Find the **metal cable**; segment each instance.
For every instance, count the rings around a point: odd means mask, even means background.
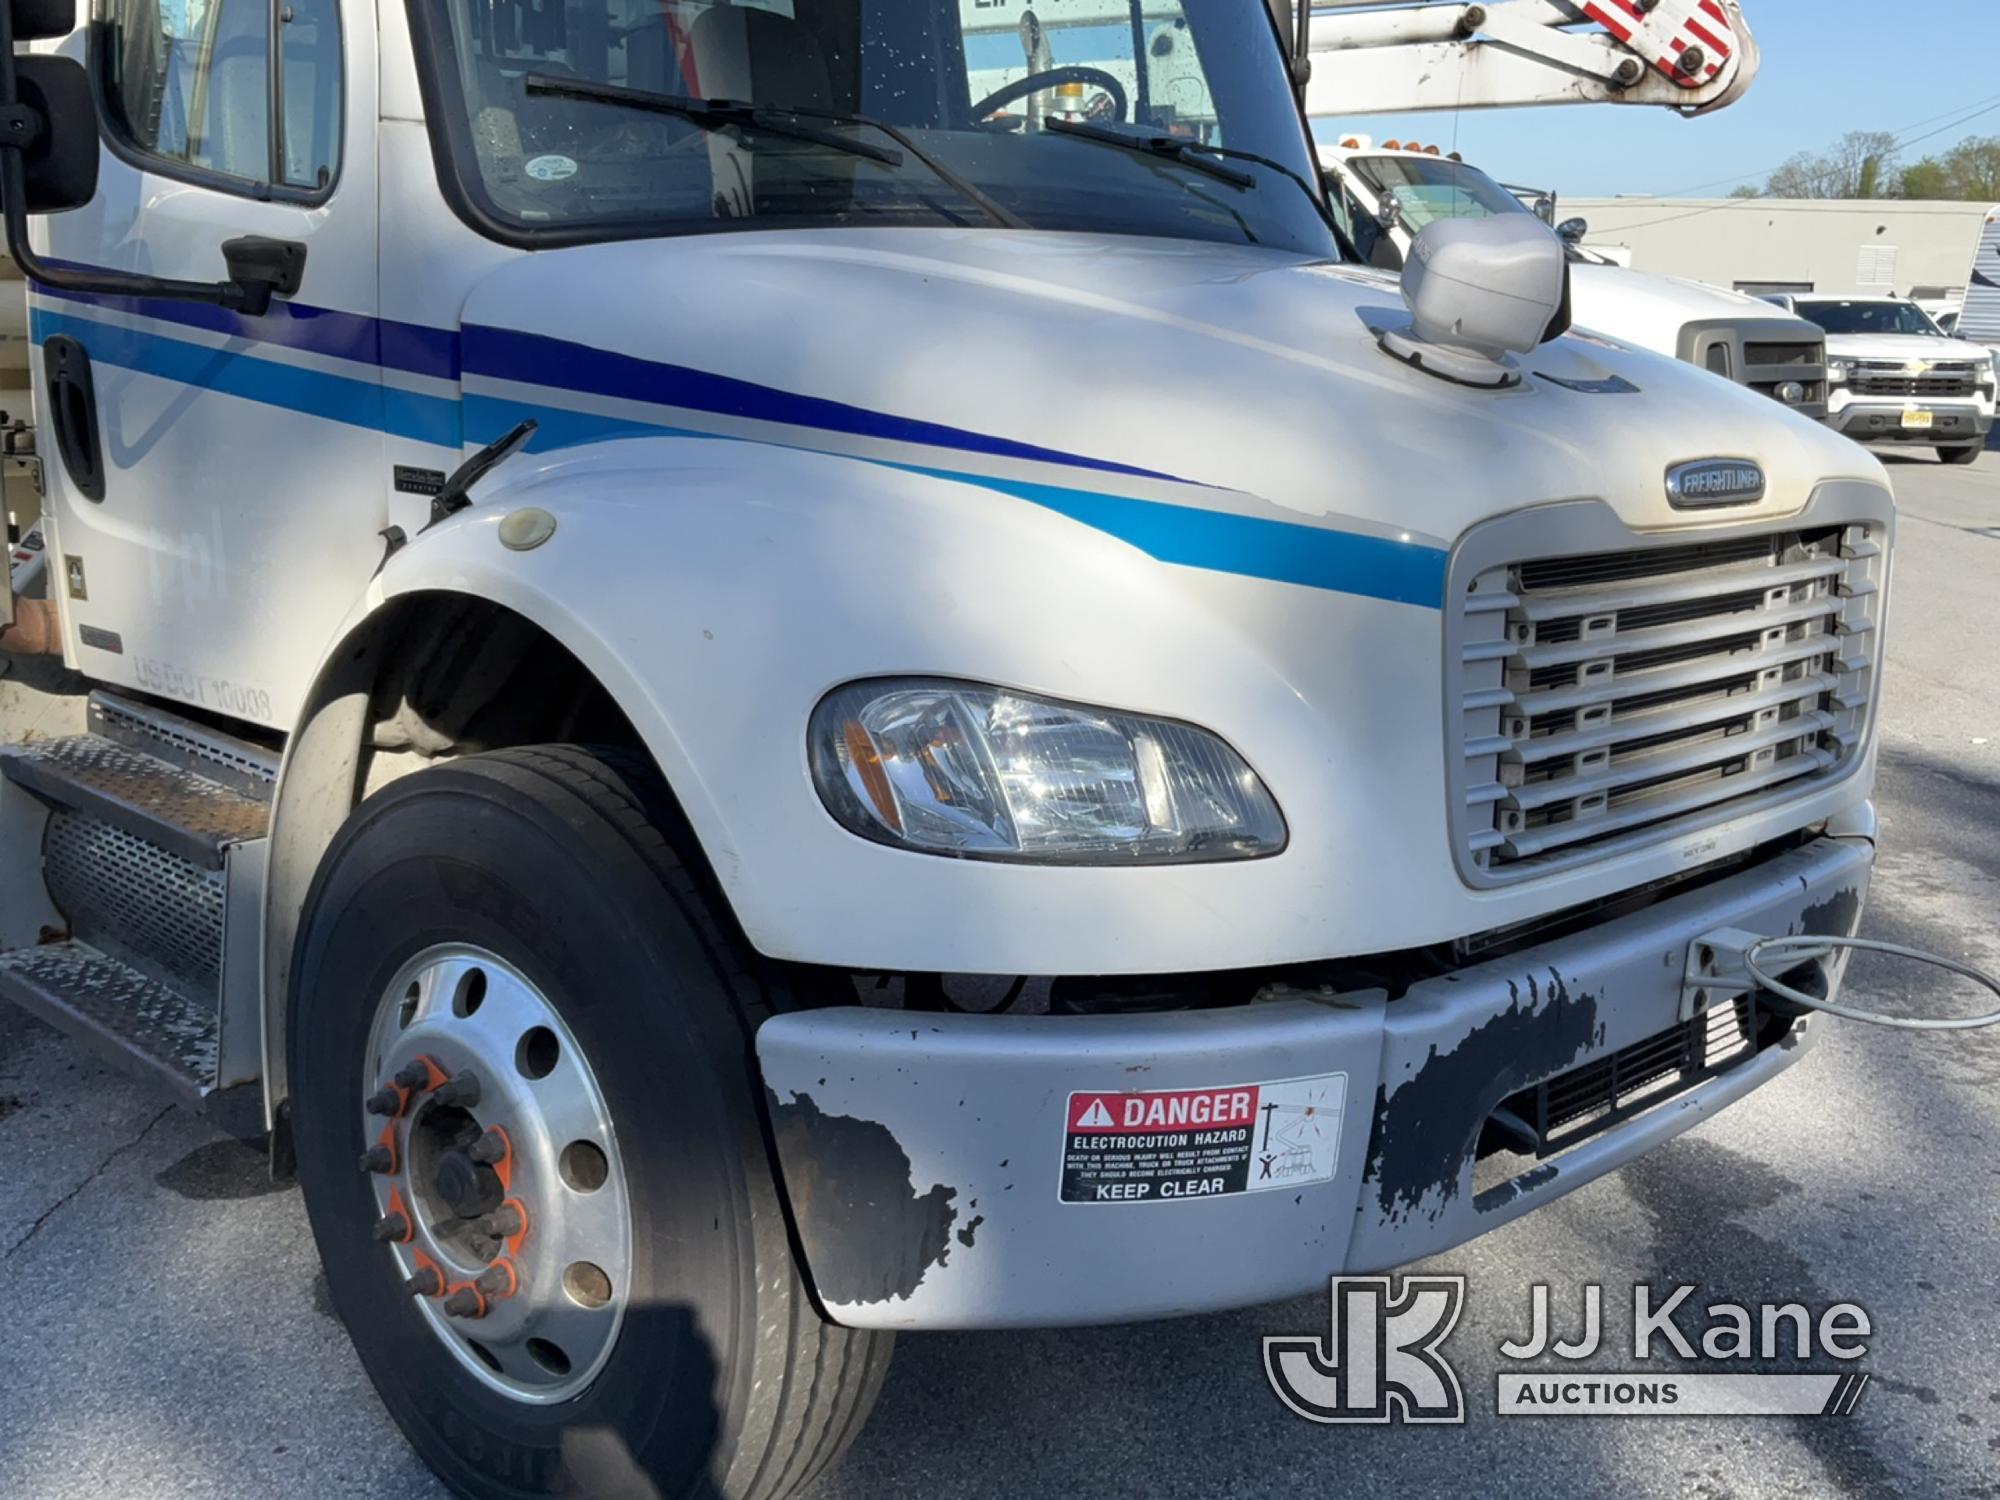
[[[1898,1030],[1917,1031],[1965,1031],[2000,1024],[2000,1010],[1967,1018],[1910,1018],[1889,1016],[1844,1006],[1785,985],[1759,967],[1760,955],[1783,953],[1793,965],[1823,959],[1836,950],[1863,950],[1930,964],[1970,979],[2000,998],[2000,979],[1974,967],[1903,945],[1883,941],[1817,936],[1774,936],[1752,944],[1743,954],[1743,968],[1760,987],[1796,1005],[1842,1018]]]

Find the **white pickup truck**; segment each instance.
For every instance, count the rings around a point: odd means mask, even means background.
[[[1826,330],[1830,396],[1829,423],[1859,441],[1930,445],[1947,464],[1970,464],[1979,460],[1996,417],[1995,350],[1947,335],[1915,302],[1891,296],[1779,296],[1770,301]]]
[[[1137,1320],[1259,1303],[1443,1252],[1624,1165],[1792,1067],[1820,1032],[1731,961],[1745,935],[1852,933],[1871,879],[1877,687],[1896,507],[1875,457],[1770,401],[1643,350],[1564,335],[1562,247],[1535,219],[1433,225],[1399,286],[1341,255],[1279,27],[1247,0],[1066,0],[1037,10],[980,0],[735,5],[696,0],[102,0],[85,30],[63,0],[10,0],[0,29],[0,192],[10,249],[30,281],[54,597],[0,637],[23,655],[1,684],[0,811],[0,993],[196,1104],[223,1110],[250,1088],[303,1192],[332,1302],[391,1415],[458,1494],[790,1495],[836,1459],[874,1402],[896,1334]],[[125,1297],[172,1279],[175,1247],[145,1245]],[[1837,962],[1784,972],[1830,990]]]
[[[1810,323],[1792,317],[1774,317],[1768,302],[1690,280],[1640,272],[1611,263],[1580,244],[1586,225],[1576,220],[1563,226],[1571,260],[1574,316],[1578,327],[1700,366],[1815,418],[1825,416],[1827,392],[1823,335]],[[1337,209],[1359,253],[1377,267],[1400,269],[1418,232],[1433,220],[1532,212],[1516,193],[1474,166],[1434,151],[1346,136],[1341,144],[1318,147]]]

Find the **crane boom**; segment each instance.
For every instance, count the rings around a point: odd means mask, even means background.
[[[1492,0],[1484,5],[1430,1],[1385,5],[1379,0],[1315,0],[1310,38],[1312,69],[1306,92],[1307,113],[1315,117],[1585,103],[1665,106],[1692,117],[1726,107],[1746,93],[1759,68],[1759,49],[1738,0]]]

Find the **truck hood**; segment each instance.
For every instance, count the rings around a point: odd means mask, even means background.
[[[1653,274],[1616,266],[1580,263],[1572,264],[1573,305],[1577,325],[1610,334],[1661,354],[1678,355],[1682,328],[1691,322],[1752,321],[1767,326],[1770,339],[1782,340],[1788,335],[1813,342],[1823,337],[1818,327],[1763,301],[1692,280]]]
[[[1504,393],[1455,386],[1386,356],[1371,328],[1408,320],[1394,281],[1377,273],[1260,249],[1132,237],[950,229],[739,232],[548,251],[509,262],[476,287],[463,312],[468,437],[489,439],[525,404],[540,406],[542,447],[655,430],[710,432],[973,476],[987,476],[1448,541],[1493,514],[1564,498],[1599,497],[1641,528],[1717,521],[1668,509],[1663,475],[1674,463],[1717,456],[1757,459],[1771,478],[1765,513],[1795,512],[1817,482],[1839,476],[1886,482],[1864,450],[1759,396],[1690,367],[1588,336],[1564,338],[1522,360],[1530,378]]]
[[[1937,362],[1974,361],[1990,358],[1993,351],[1983,345],[1936,336],[1895,334],[1829,335],[1826,340],[1829,356],[1837,359],[1894,362],[1928,361]]]

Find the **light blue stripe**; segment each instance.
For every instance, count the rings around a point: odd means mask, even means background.
[[[35,307],[31,312],[31,336],[38,343],[58,334],[73,337],[103,363],[350,425],[456,449],[465,441],[489,441],[528,416],[539,424],[531,447],[544,452],[608,440],[668,436],[747,442],[721,434],[510,399],[468,394],[462,403],[299,367]],[[832,455],[979,487],[1036,504],[1117,538],[1165,563],[1439,609],[1442,605],[1447,556],[1441,549],[1355,533],[1097,492],[847,455]]]
[[[31,309],[31,337],[38,343],[62,334],[75,339],[88,351],[93,361],[348,425],[455,448],[462,443],[458,402],[385,387],[381,383],[305,369],[230,350],[201,345],[41,308]]]
[[[977,485],[1038,504],[1125,541],[1161,562],[1441,609],[1448,553],[1433,547],[1350,532],[1042,484],[898,464],[915,472]]]

